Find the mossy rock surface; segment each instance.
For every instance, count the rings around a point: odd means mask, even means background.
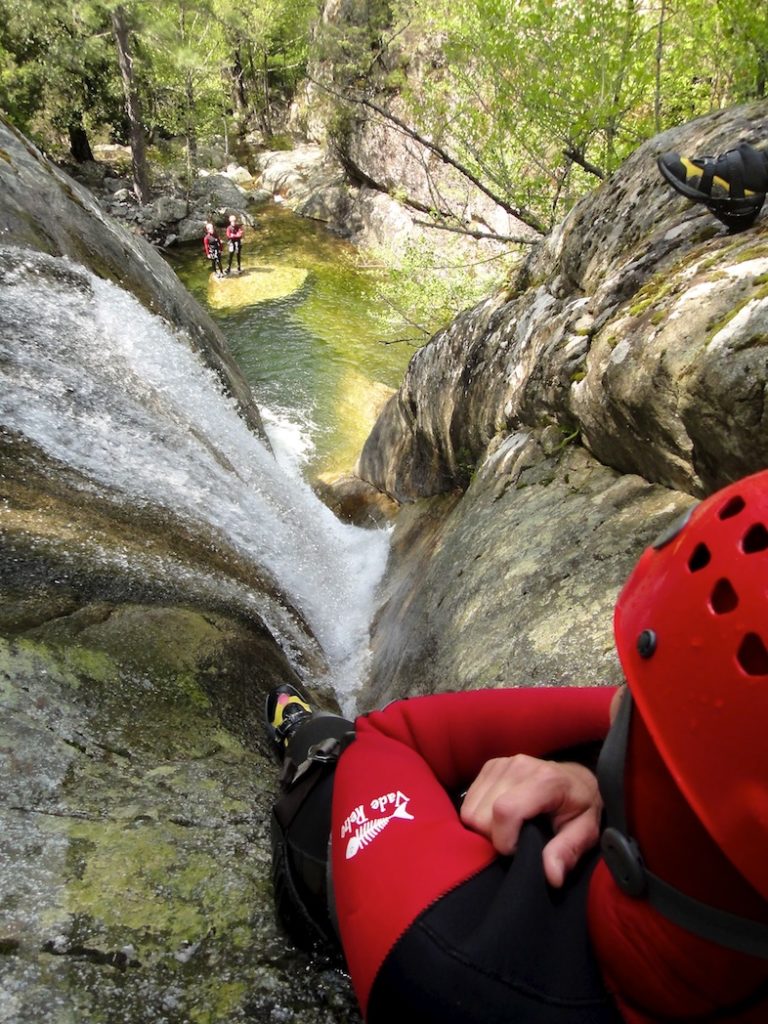
[[[268,825],[277,769],[260,736],[264,683],[259,663],[244,660],[245,630],[227,619],[186,609],[99,606],[84,609],[12,639],[0,639],[0,699],[5,710],[0,729],[0,761],[6,782],[0,804],[0,888],[4,910],[0,934],[0,1021],[41,1024],[202,1024],[273,1020],[321,1022],[358,1020],[351,991],[335,964],[297,954],[273,921]]]

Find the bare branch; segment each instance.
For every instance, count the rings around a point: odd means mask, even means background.
[[[605,180],[606,175],[604,171],[600,168],[586,160],[582,153],[574,148],[568,148],[563,151],[564,156],[568,159],[580,166],[586,171],[601,180]]]
[[[410,317],[392,300],[387,296],[383,294],[379,297],[384,303],[400,317],[407,326],[411,327],[427,337],[431,336],[433,332],[430,328],[414,320]]]
[[[529,211],[515,207],[490,189],[468,168],[462,164],[440,146],[432,142],[396,116],[366,97],[341,94],[318,80],[309,78],[315,85],[339,99],[364,106],[374,111],[432,152],[443,162],[453,167],[464,177],[472,183],[495,203],[507,212],[530,227],[540,235],[546,234],[546,230],[539,220]]]
[[[477,239],[529,245],[537,244],[540,239],[531,237],[502,235],[490,232],[475,231],[470,229],[456,226],[452,226],[435,222],[422,221],[418,220],[413,223],[421,226],[468,236]]]

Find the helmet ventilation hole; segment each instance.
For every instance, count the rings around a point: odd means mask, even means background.
[[[739,602],[738,596],[730,582],[726,579],[721,579],[717,583],[711,594],[710,603],[713,611],[719,615],[728,613],[734,610],[737,606]]]
[[[711,555],[708,547],[704,544],[700,542],[694,550],[688,562],[688,567],[691,572],[696,572],[706,567],[709,563],[711,559]]]
[[[761,522],[752,526],[745,535],[742,541],[742,549],[747,554],[758,553],[768,548],[768,531]]]
[[[721,520],[731,518],[739,514],[745,507],[745,500],[739,496],[733,496],[719,512],[718,515]]]
[[[740,666],[746,674],[753,676],[761,676],[768,675],[768,651],[759,636],[753,633],[749,633],[744,636],[736,656]]]

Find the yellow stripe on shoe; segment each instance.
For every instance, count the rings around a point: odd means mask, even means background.
[[[285,712],[289,706],[293,706],[298,705],[308,713],[312,713],[309,705],[298,697],[286,694],[281,694],[278,698],[275,710],[275,716],[272,724],[276,730],[283,724],[285,716]]]
[[[697,183],[694,179],[701,179],[703,173],[703,169],[687,157],[681,156],[680,161],[686,172],[686,183],[696,187]],[[728,195],[730,195],[730,182],[715,174],[712,179],[712,186],[721,188]],[[745,188],[744,193],[744,197],[754,196],[758,194],[753,191]]]

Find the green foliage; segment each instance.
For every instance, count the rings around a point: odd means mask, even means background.
[[[146,127],[186,137],[192,157],[197,140],[206,140],[223,131],[225,119],[234,118],[243,129],[253,117],[271,133],[270,111],[275,102],[287,103],[305,70],[311,22],[317,16],[318,0],[168,0],[160,5],[148,0],[122,0],[132,30],[133,72],[142,102]],[[0,0],[0,105],[19,128],[34,135],[46,148],[60,149],[69,130],[78,127],[126,139],[122,91],[110,18],[114,0]]]
[[[425,0],[398,0],[391,38],[430,40],[433,52],[425,74],[410,76],[409,115],[420,131],[440,142],[502,197],[551,225],[603,175],[611,173],[640,142],[662,129],[728,104],[765,94],[768,71],[768,13],[764,5],[747,4],[746,0],[659,0],[653,5],[635,0]]]
[[[145,95],[145,121],[169,135],[185,137],[186,142],[187,170],[191,177],[196,164],[197,139],[209,137],[221,128],[226,106],[226,96],[223,88],[219,56],[223,49],[223,39],[220,27],[213,18],[212,0],[170,0],[166,3],[145,9],[139,37]]]
[[[402,249],[383,248],[378,251],[379,259],[386,269],[377,282],[375,305],[389,311],[382,329],[385,337],[422,344],[437,331],[446,326],[463,310],[473,306],[508,277],[510,267],[516,256],[502,255],[492,261],[471,266],[458,255],[447,259],[445,247],[423,239],[409,241]],[[482,267],[483,274],[474,273]]]
[[[306,72],[312,26],[319,13],[320,0],[251,0],[247,4],[236,0],[214,0],[216,16],[220,23],[228,51],[227,68],[233,84],[233,104],[236,110],[238,106],[237,90],[240,85],[247,90],[251,109],[267,135],[272,135],[271,108],[275,98],[287,103]]]
[[[30,134],[49,148],[58,149],[69,131],[80,127],[96,131],[103,124],[120,119],[120,89],[113,72],[114,49],[103,9],[100,14],[77,4],[69,4],[59,0],[0,0],[0,106],[20,129]]]

